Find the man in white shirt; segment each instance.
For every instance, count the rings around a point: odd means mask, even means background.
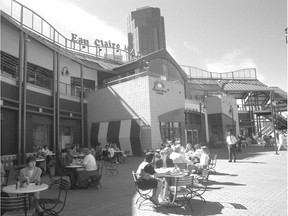
[[[87,188],[88,186],[88,179],[92,176],[98,175],[96,161],[94,156],[93,156],[88,148],[84,148],[83,153],[86,155],[83,161],[82,166],[86,169],[77,171],[77,181],[76,183],[79,188]]]
[[[232,162],[232,160],[233,158],[235,163],[236,161],[236,152],[237,148],[236,146],[237,140],[235,136],[233,135],[232,135],[231,131],[228,131],[228,134],[226,138],[226,141],[228,149],[229,157],[229,161],[227,162]]]
[[[284,132],[282,131],[280,131],[277,142],[278,151],[280,151],[282,146],[284,146],[285,139]]]

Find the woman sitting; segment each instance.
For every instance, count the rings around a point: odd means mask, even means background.
[[[81,188],[88,188],[88,181],[91,175],[92,176],[98,175],[97,166],[95,158],[91,153],[89,149],[87,148],[83,149],[83,151],[85,155],[82,166],[83,166],[84,169],[77,170],[77,176],[78,174],[77,181],[77,186]]]
[[[195,169],[196,173],[202,173],[203,169],[206,169],[209,163],[210,158],[209,157],[209,151],[207,147],[206,146],[202,146],[204,147],[201,147],[202,153],[200,157],[200,162],[195,164],[196,165],[192,165],[192,169]]]
[[[159,177],[154,169],[153,163],[154,157],[154,153],[148,151],[145,155],[144,161],[140,164],[138,168],[136,173],[138,174],[139,178],[138,187],[141,189],[145,190],[149,189],[153,189],[153,193],[151,198],[150,199],[153,204],[158,205],[159,205],[159,201],[158,198],[163,186],[161,179],[156,178]]]
[[[35,154],[36,159],[43,159],[43,161],[39,161],[38,163],[38,167],[42,170],[42,174],[46,174],[47,164],[46,166],[45,154],[40,150],[42,149],[39,149],[36,154],[36,156]]]
[[[38,167],[36,167],[36,160],[34,156],[29,156],[26,161],[27,165],[28,166],[20,170],[20,181],[24,181],[24,180],[28,183],[26,184],[33,183],[40,184],[41,180],[41,176],[42,170]],[[39,204],[40,194],[40,192],[34,192],[33,194],[29,194],[30,205],[34,205],[36,207],[39,216],[43,215],[43,211]]]

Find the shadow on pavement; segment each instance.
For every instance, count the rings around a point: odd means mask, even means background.
[[[231,182],[220,182],[212,180],[209,180],[208,184],[206,185],[223,185],[238,186],[246,186],[246,184],[242,184]]]
[[[214,173],[216,172],[212,172],[210,173],[209,174],[209,175],[213,175],[224,176],[230,176],[235,177],[239,175],[235,174],[223,173],[218,172]]]
[[[221,214],[222,210],[224,207],[218,202],[212,202],[206,201],[206,205],[203,201],[197,200],[192,200],[193,214],[189,206],[181,207],[164,207],[164,206],[156,208],[155,209],[156,212],[161,213],[167,215],[171,214],[176,215],[204,215],[204,214],[201,214],[202,210],[207,208],[209,210],[208,214],[205,211],[205,215],[213,215],[220,214]]]

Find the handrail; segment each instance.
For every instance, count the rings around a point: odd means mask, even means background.
[[[198,78],[217,79],[251,79],[255,80],[257,79],[256,70],[255,68],[248,68],[234,71],[230,72],[216,73],[218,72],[210,72],[196,67],[184,65],[180,65],[180,66],[184,71],[187,74],[188,78]]]
[[[51,24],[38,14],[24,5],[20,3],[15,0],[11,0],[10,11],[5,12],[16,22],[21,26],[44,38],[49,41],[54,45],[61,47],[68,51],[72,51],[81,54],[91,55],[91,56],[112,61],[124,63],[129,62],[133,60],[138,57],[134,54],[130,53],[126,50],[114,47],[102,46],[94,46],[87,44],[81,44],[77,42],[67,38],[54,28]]]

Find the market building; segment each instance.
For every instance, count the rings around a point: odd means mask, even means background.
[[[125,46],[97,39],[92,44],[72,33],[71,38],[66,38],[43,18],[35,12],[13,0],[8,11],[1,11],[1,159],[10,166],[13,158],[21,159],[25,154],[33,152],[47,144],[52,151],[65,148],[69,144],[79,144],[85,147],[101,145],[105,146],[108,140],[113,140],[122,150],[129,150],[131,155],[140,156],[145,150],[158,148],[163,140],[179,140],[183,146],[187,143],[209,145],[224,141],[226,131],[232,129],[237,134],[241,133],[249,136],[255,133],[264,133],[270,123],[270,135],[276,126],[287,125],[287,118],[283,114],[287,109],[287,93],[277,88],[271,88],[257,80],[256,69],[250,69],[218,74],[187,66],[180,66],[165,49],[160,49],[146,55],[136,55]]]

